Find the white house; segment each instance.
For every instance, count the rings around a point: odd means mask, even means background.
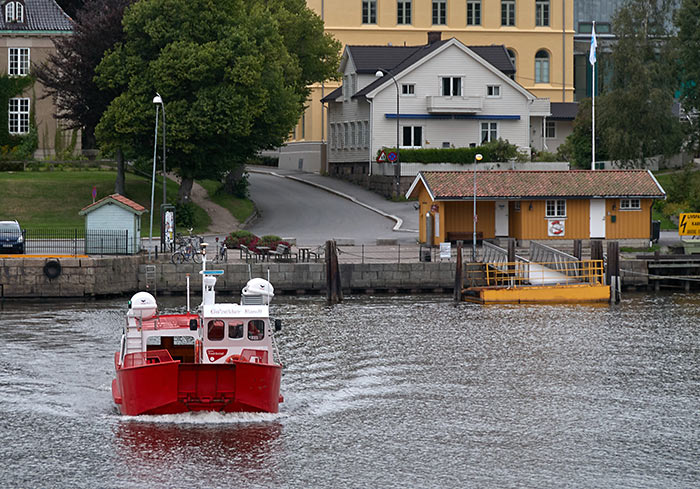
[[[363,163],[368,174],[379,150],[385,147],[395,147],[398,139],[400,148],[436,148],[469,147],[500,138],[518,146],[524,153],[543,148],[543,129],[547,117],[551,115],[549,99],[539,99],[513,80],[514,67],[504,46],[466,46],[456,39],[440,40],[439,33],[429,33],[434,36],[426,46],[346,46],[341,61],[343,85],[321,101],[328,104],[328,158],[331,173],[342,173],[343,169],[333,172],[333,164]],[[356,166],[349,171],[358,171]],[[377,76],[378,71],[385,75]]]
[[[86,254],[135,254],[141,250],[141,216],[146,210],[143,206],[119,194],[113,194],[83,208],[78,214],[86,216],[85,250]]]

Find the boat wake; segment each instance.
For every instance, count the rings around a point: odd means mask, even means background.
[[[255,423],[262,423],[282,420],[286,415],[282,413],[251,413],[247,412],[225,413],[206,411],[190,412],[177,414],[159,415],[119,416],[120,420],[131,422],[182,425],[229,425]]]

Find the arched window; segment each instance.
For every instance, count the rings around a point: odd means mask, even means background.
[[[24,22],[24,7],[22,3],[14,1],[10,1],[5,6],[5,22]]]
[[[541,50],[536,53],[535,58],[535,83],[549,83],[550,81],[549,71],[550,67],[549,55],[547,51]]]
[[[516,60],[516,53],[511,49],[507,49],[507,53],[510,60],[513,65],[513,67],[516,71],[517,73]],[[510,75],[509,75],[511,79],[515,79],[515,73],[514,73]]]

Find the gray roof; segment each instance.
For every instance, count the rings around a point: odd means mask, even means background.
[[[54,0],[22,0],[25,7],[24,18],[25,21],[20,23],[12,22],[5,22],[4,7],[9,0],[1,0],[0,4],[3,8],[0,18],[0,34],[4,31],[25,31],[29,32],[46,31],[63,31],[68,32],[72,31],[72,20],[59,6]]]
[[[575,120],[578,110],[578,103],[574,102],[566,102],[562,103],[558,102],[551,102],[550,105],[551,116],[548,117],[549,120],[559,120],[563,121],[568,120]]]

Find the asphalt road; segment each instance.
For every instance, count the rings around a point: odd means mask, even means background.
[[[378,238],[395,239],[400,243],[416,243],[417,233],[393,231],[395,221],[332,193],[301,182],[278,176],[259,173],[249,173],[250,197],[255,203],[260,216],[245,228],[259,236],[268,234],[296,238],[298,244],[313,245],[321,244],[330,239],[352,239],[357,244],[375,244]]]

